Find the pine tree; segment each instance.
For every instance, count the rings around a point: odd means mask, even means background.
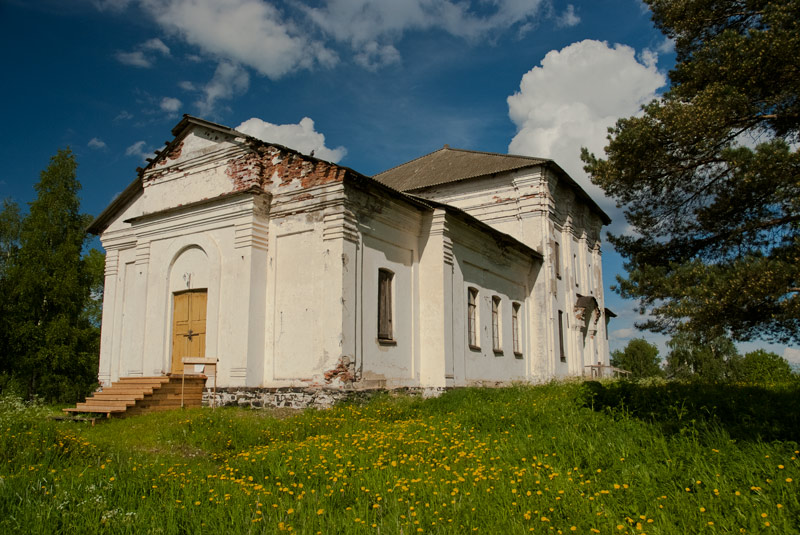
[[[627,278],[618,278],[619,294],[639,300],[640,310],[652,316],[641,326],[659,332],[692,331],[710,339],[728,334],[737,340],[763,339],[783,343],[800,343],[800,155],[796,146],[800,137],[800,0],[644,0],[650,5],[656,26],[676,43],[677,63],[670,75],[671,86],[663,97],[645,106],[641,115],[621,120],[610,131],[605,160],[583,151],[583,158],[593,181],[625,208],[625,215],[635,232],[629,236],[610,236],[610,240],[626,261]]]

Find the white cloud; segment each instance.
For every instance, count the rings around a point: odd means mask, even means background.
[[[101,149],[106,148],[106,143],[96,137],[94,137],[87,143],[88,147],[95,149]]]
[[[145,148],[146,142],[142,140],[134,143],[126,149],[125,154],[127,156],[132,156],[139,157],[143,161],[153,156],[153,151]]]
[[[498,33],[519,25],[520,32],[529,29],[534,17],[553,18],[549,0],[332,0],[295,2],[287,6],[266,0],[137,0],[139,6],[166,31],[181,38],[220,60],[226,60],[252,68],[273,80],[299,69],[311,68],[317,65],[330,66],[338,62],[338,54],[328,45],[331,40],[351,46],[356,62],[369,69],[398,62],[399,54],[395,45],[409,31],[442,31],[464,39],[495,38]],[[569,5],[561,16],[556,17],[558,25],[572,26],[579,21],[573,6]],[[132,65],[141,66],[153,60],[145,54],[131,55],[145,50],[138,50],[121,57]],[[106,9],[110,6],[126,6],[130,0],[94,0],[99,9]]]
[[[234,129],[238,131],[268,142],[279,144],[309,155],[313,152],[315,157],[332,162],[337,162],[345,156],[347,151],[343,146],[332,149],[325,146],[325,136],[315,130],[314,120],[305,117],[297,124],[290,124],[276,125],[257,118],[248,119]]]
[[[400,62],[400,52],[392,45],[381,45],[374,41],[370,41],[362,46],[361,51],[355,54],[354,59],[356,63],[369,70],[377,70],[377,68]]]
[[[202,89],[203,97],[195,103],[203,115],[213,113],[218,100],[231,98],[236,95],[246,92],[249,86],[249,75],[247,71],[239,65],[224,61],[218,65],[212,80],[205,85]]]
[[[574,6],[571,4],[569,4],[564,12],[560,16],[556,17],[556,24],[560,27],[571,27],[579,24],[581,20],[579,16],[576,15]]]
[[[147,68],[151,67],[154,63],[156,54],[160,54],[166,56],[170,56],[170,50],[159,38],[153,38],[137,45],[133,51],[129,52],[118,51],[115,55],[116,59],[121,63],[132,66]]]
[[[123,110],[115,117],[115,121],[125,120],[133,118],[133,114],[132,114],[125,110]]]
[[[152,62],[142,51],[124,52],[116,52],[115,58],[121,63],[127,65],[145,68],[148,68],[152,66]]]
[[[173,113],[178,111],[181,107],[182,103],[179,99],[170,97],[164,97],[160,103],[160,108],[164,111]]]
[[[659,54],[669,54],[675,52],[675,41],[669,37],[665,37],[663,41],[659,45],[656,49]]]
[[[182,89],[186,91],[195,91],[198,89],[197,88],[193,82],[189,81],[182,81],[178,83],[178,86]]]
[[[170,50],[159,38],[153,38],[147,41],[146,41],[140,45],[142,50],[153,51],[158,52],[164,55],[170,55]]]
[[[665,76],[656,69],[656,57],[654,52],[644,56],[645,64],[636,61],[634,48],[618,44],[612,47],[604,42],[585,40],[570,45],[559,51],[550,51],[538,65],[523,76],[519,91],[508,98],[510,117],[519,130],[509,145],[509,152],[553,159],[563,168],[594,198],[616,223],[612,230],[617,231],[616,225],[625,225],[621,213],[599,188],[591,184],[583,169],[580,154],[581,146],[596,154],[602,155],[608,129],[617,119],[639,113],[641,105],[656,97],[656,90],[665,84]]]
[[[465,39],[475,39],[508,29],[517,24],[524,26],[529,19],[540,13],[540,8],[546,3],[541,0],[494,0],[490,2],[476,1],[430,0],[381,1],[369,0],[329,0],[319,7],[304,6],[300,7],[321,30],[336,41],[349,44],[355,52],[355,61],[369,69],[399,61],[399,54],[393,44],[409,31],[439,30]],[[476,14],[478,8],[484,9],[488,5],[494,6],[494,11],[485,15]]]
[[[141,5],[164,29],[180,36],[188,42],[217,57],[254,68],[262,74],[274,79],[282,76],[298,68],[311,68],[314,64],[331,65],[336,61],[335,54],[321,43],[308,38],[306,29],[285,18],[276,7],[261,0],[141,0]]]
[[[783,353],[783,357],[789,362],[795,364],[800,364],[800,349],[791,348],[786,346]]]

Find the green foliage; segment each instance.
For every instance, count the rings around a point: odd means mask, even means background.
[[[623,369],[630,371],[632,378],[640,378],[658,376],[662,373],[658,348],[654,345],[641,338],[630,340],[624,350],[616,350],[611,353],[611,365]]]
[[[692,333],[683,332],[675,335],[667,344],[671,351],[668,356],[666,370],[669,377],[679,379],[694,379],[706,382],[719,382],[731,379],[732,369],[739,357],[734,343],[728,337],[720,336],[707,339]]]
[[[296,412],[281,421],[268,412],[239,409],[197,409],[156,413],[90,425],[45,420],[40,408],[0,402],[0,533],[274,533],[279,532],[365,534],[388,533],[644,533],[667,534],[712,532],[797,534],[800,509],[797,414],[796,389],[713,386],[709,394],[701,385],[660,382],[643,385],[624,383],[555,384],[499,389],[456,389],[432,400],[383,395],[369,402],[340,405],[329,410]],[[593,389],[596,410],[578,405],[578,397]],[[723,399],[724,405],[709,405],[713,398]]]
[[[51,400],[74,401],[90,392],[96,384],[99,337],[96,304],[91,299],[93,290],[96,294],[103,281],[98,273],[101,256],[98,252],[90,252],[85,261],[81,257],[89,216],[80,214],[78,193],[80,185],[76,177],[77,164],[70,150],[60,150],[52,159],[36,184],[37,198],[30,205],[29,213],[22,219],[12,205],[6,205],[2,214],[2,251],[13,250],[0,274],[6,297],[3,312],[2,339],[6,382],[14,384],[30,398],[36,395]]]
[[[696,431],[699,426],[706,430],[721,428],[733,439],[747,441],[800,441],[800,414],[796,409],[800,396],[800,381],[776,385],[711,384],[696,382],[662,381],[620,381],[608,383],[588,382],[581,385],[583,406],[590,407],[597,411],[611,412],[617,417],[624,415],[645,421],[667,434],[683,434]]]
[[[774,353],[763,350],[757,350],[746,354],[740,359],[736,361],[732,374],[734,380],[755,383],[769,383],[795,380],[796,379],[788,362],[782,357]]]
[[[800,70],[790,58],[800,57],[800,2],[796,1],[647,0],[658,28],[675,41],[678,63],[670,75],[671,86],[663,97],[645,106],[643,115],[619,120],[609,135],[605,161],[584,150],[582,156],[593,181],[621,205],[636,235],[609,237],[626,262],[627,278],[618,278],[618,292],[625,297],[639,299],[640,309],[653,317],[641,326],[654,331],[669,333],[684,330],[716,336],[730,333],[736,340],[763,339],[787,343],[800,342],[800,153],[791,147],[800,133]]]
[[[8,276],[8,272],[16,257],[19,243],[20,221],[19,208],[12,200],[4,199],[0,211],[0,296],[10,296],[12,287]],[[11,300],[3,297],[0,301],[0,385],[7,380],[10,374],[12,363],[10,351],[10,341],[9,337],[11,317]]]

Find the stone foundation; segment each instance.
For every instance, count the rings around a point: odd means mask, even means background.
[[[214,406],[227,406],[261,408],[329,408],[337,403],[345,401],[366,401],[379,394],[386,393],[393,395],[401,394],[419,396],[424,398],[437,397],[445,391],[444,387],[429,388],[369,389],[299,388],[266,388],[229,387],[217,389]],[[207,388],[203,393],[203,406],[211,406],[211,402],[215,392]]]

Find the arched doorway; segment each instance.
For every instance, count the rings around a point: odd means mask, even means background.
[[[204,250],[196,246],[190,246],[179,253],[173,264],[170,275],[170,289],[172,305],[170,373],[179,374],[184,372],[182,358],[187,357],[205,357],[206,350],[207,314],[209,277],[208,258]]]
[[[207,294],[207,289],[184,291],[173,295],[173,313],[171,373],[176,374],[183,373],[184,369],[182,361],[182,357],[205,357]]]

